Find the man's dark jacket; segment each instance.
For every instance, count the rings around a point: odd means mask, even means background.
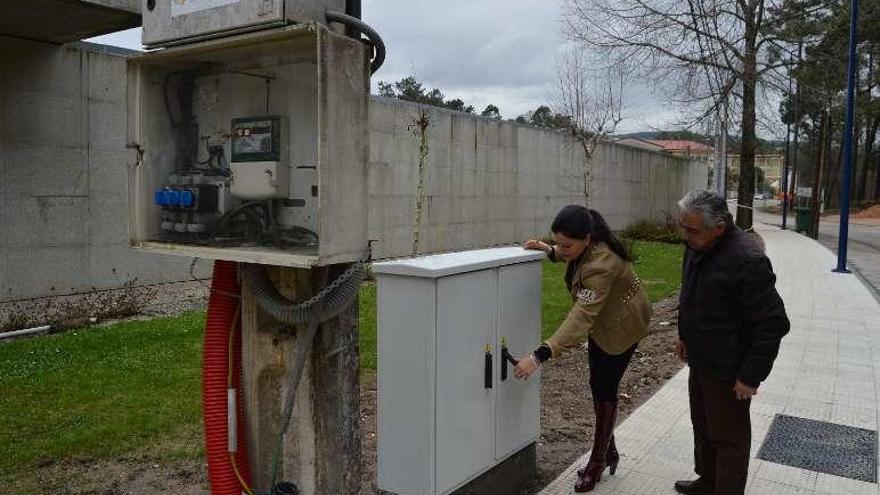
[[[782,300],[775,288],[776,277],[761,245],[752,234],[746,233],[735,227],[729,227],[713,247],[705,251],[686,250],[683,263],[683,279],[679,310],[679,336],[685,344],[689,366],[699,369],[719,378],[735,378],[752,387],[757,387],[769,374],[778,352],[781,339],[789,330],[790,326]]]

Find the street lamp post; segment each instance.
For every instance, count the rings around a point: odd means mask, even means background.
[[[843,140],[844,153],[843,160],[844,167],[841,188],[840,224],[837,267],[832,271],[840,273],[849,273],[846,267],[850,199],[852,171],[852,141],[854,114],[855,70],[857,64],[856,55],[858,7],[858,0],[851,0],[851,9],[848,72],[848,82],[846,106],[846,119]]]
[[[787,222],[789,199],[788,185],[789,177],[790,141],[791,123],[789,118],[788,120],[786,134],[783,172],[781,188],[782,192],[782,204],[783,208],[782,217],[782,230],[787,230]],[[789,81],[789,105],[792,105],[792,85],[791,68],[790,66],[788,71]]]
[[[790,156],[791,162],[791,169],[788,186],[789,188],[789,197],[792,199],[798,197],[797,189],[800,184],[799,177],[799,127],[800,117],[799,113],[800,93],[800,86],[799,81],[795,81],[795,96],[793,104],[794,117],[793,134],[793,149]],[[800,64],[802,59],[802,50],[803,46],[801,42],[798,43],[798,64]]]

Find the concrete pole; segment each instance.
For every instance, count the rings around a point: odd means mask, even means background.
[[[278,481],[294,481],[302,495],[337,493],[360,493],[360,466],[358,306],[355,302],[350,309],[338,317],[321,324],[297,390],[293,418],[285,436]],[[290,373],[297,350],[303,343],[298,337],[305,333],[306,326],[295,327],[283,326],[272,320],[259,309],[248,287],[242,287],[243,366],[249,453],[255,489],[268,492],[270,488],[272,460],[275,444],[280,433],[283,405],[290,388]],[[314,270],[272,267],[269,276],[287,299],[303,300],[316,291],[317,277]],[[335,266],[330,269],[329,280],[343,271],[346,266]]]
[[[722,164],[721,145],[721,140],[722,126],[720,114],[717,123],[717,129],[715,139],[715,144],[716,148],[715,153],[715,162],[713,182],[714,191],[720,194],[723,192],[723,183],[724,177]]]
[[[791,157],[792,168],[791,169],[791,176],[789,180],[789,191],[791,200],[796,200],[797,196],[797,191],[800,183],[798,166],[799,150],[799,125],[800,119],[799,110],[800,90],[799,81],[795,81],[794,118],[793,133],[794,131],[793,142],[793,149]],[[798,43],[798,66],[801,62],[802,58],[802,44]],[[792,205],[797,207],[796,201]]]
[[[727,104],[725,100],[723,119],[722,117],[720,156],[720,185],[719,192],[723,197],[727,198],[727,189],[726,185],[728,160],[727,146],[728,130],[727,132],[728,123]]]
[[[791,125],[789,121],[787,124],[785,144],[784,161],[781,185],[782,197],[782,223],[781,230],[787,230],[788,205],[788,201],[787,197],[788,193],[788,183],[790,151],[790,139]],[[789,78],[789,86],[791,86],[791,78]],[[789,90],[789,99],[792,92]]]

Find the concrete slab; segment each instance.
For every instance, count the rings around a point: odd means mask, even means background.
[[[0,35],[61,44],[134,27],[141,25],[140,1],[134,0],[6,0],[3,6],[3,15],[0,19]]]

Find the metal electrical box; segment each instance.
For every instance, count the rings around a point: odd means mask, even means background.
[[[165,46],[196,41],[222,35],[227,35],[264,29],[292,24],[315,22],[326,24],[325,11],[330,10],[345,12],[346,0],[143,0],[142,16],[143,20],[142,43],[148,47]]]
[[[362,43],[314,23],[213,39],[141,54],[129,60],[127,88],[127,139],[134,156],[129,175],[131,245],[136,248],[169,254],[307,268],[313,266],[349,262],[364,258],[367,250],[367,197],[369,49]]]
[[[444,495],[454,492],[507,458],[534,443],[539,436],[540,380],[538,372],[525,382],[514,377],[512,365],[502,358],[505,347],[514,356],[526,355],[540,344],[541,330],[542,253],[509,247],[436,255],[373,264],[378,286],[378,487],[380,492],[411,495]]]

